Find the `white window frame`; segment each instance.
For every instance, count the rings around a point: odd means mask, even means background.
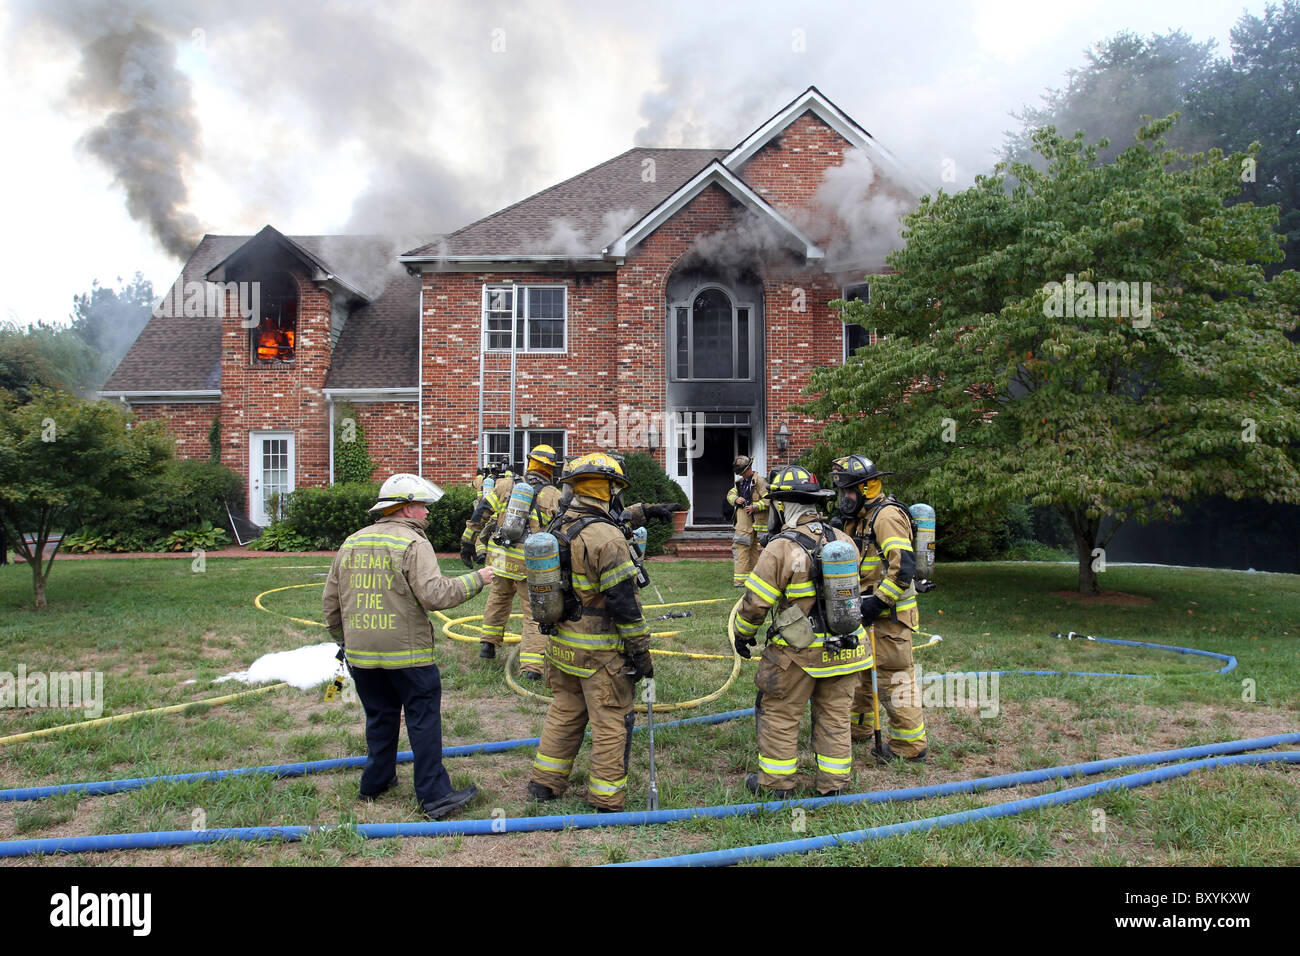
[[[866,287],[867,293],[862,299],[870,305],[871,282],[856,282],[841,287],[841,299],[847,301],[847,297],[850,291],[862,287]],[[853,353],[849,350],[849,327],[863,328],[856,323],[843,322],[842,340],[843,350],[843,361],[847,362]],[[875,345],[879,340],[876,330],[867,330],[867,346]]]
[[[731,290],[719,284],[711,283],[698,287],[685,300],[671,303],[669,321],[670,328],[669,345],[670,381],[681,382],[755,382],[755,345],[757,322],[756,312],[752,303],[738,301]],[[738,348],[739,310],[748,310],[748,321],[747,374],[742,377],[708,378],[691,376],[683,377],[678,374],[677,361],[678,343],[677,320],[677,310],[684,307],[687,311],[687,330],[688,367],[693,372],[694,356],[692,345],[695,301],[703,292],[714,290],[722,292],[731,304],[732,316],[732,347],[733,369],[739,364],[735,355]]]
[[[567,354],[568,308],[568,285],[554,283],[545,283],[524,285],[505,283],[486,283],[482,285],[481,316],[482,347],[485,352],[506,353],[513,350],[533,354]],[[528,313],[529,301],[528,291],[541,289],[560,289],[563,294],[563,314],[561,318],[563,333],[563,345],[559,348],[530,348],[530,326],[533,319]],[[489,296],[492,291],[511,289],[513,318],[510,348],[490,347],[489,318]],[[523,328],[523,347],[515,347],[514,343],[518,338],[520,322]],[[548,317],[536,321],[557,321]]]
[[[563,447],[556,449],[561,465],[566,455],[566,451],[569,446],[569,433],[567,429],[561,428],[520,428],[515,430],[515,435],[524,434],[523,453],[524,459],[536,443],[532,436],[537,433],[549,433],[560,432],[563,437],[562,443]],[[480,464],[486,467],[489,463],[490,454],[488,436],[503,436],[509,441],[510,430],[497,428],[485,430],[480,439],[480,445],[483,460]],[[559,466],[557,465],[555,476],[559,477]],[[512,467],[514,463],[512,459],[506,463]],[[509,453],[513,460],[513,448]]]

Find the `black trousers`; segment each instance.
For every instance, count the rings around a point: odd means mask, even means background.
[[[453,788],[442,761],[441,694],[440,673],[436,665],[400,669],[352,668],[352,675],[365,712],[368,759],[361,777],[360,789],[363,794],[377,794],[395,775],[400,716],[404,709],[408,734],[414,754],[414,789],[422,804],[434,802],[449,794]]]

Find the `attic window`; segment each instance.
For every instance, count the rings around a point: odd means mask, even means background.
[[[251,332],[251,345],[254,364],[270,364],[280,362],[290,362],[294,359],[298,310],[298,289],[295,280],[287,273],[280,273],[262,282],[261,298],[262,316],[259,323]]]

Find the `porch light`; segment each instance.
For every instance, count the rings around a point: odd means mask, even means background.
[[[780,427],[775,439],[776,443],[776,447],[779,455],[784,456],[788,450],[789,444],[790,432],[785,422],[783,422]]]

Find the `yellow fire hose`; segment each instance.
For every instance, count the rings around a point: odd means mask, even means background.
[[[193,707],[206,707],[220,705],[242,697],[289,686],[287,683],[281,682],[221,697],[205,699],[192,702],[133,712],[32,731],[4,737],[0,737],[0,746],[25,740],[54,734],[69,730],[123,721],[150,714],[164,714],[180,712]]]

